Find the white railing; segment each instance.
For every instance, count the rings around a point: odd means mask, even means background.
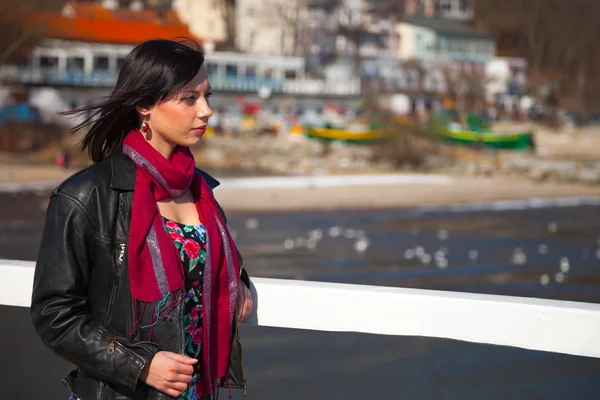
[[[356,96],[360,94],[360,81],[356,80],[345,82],[330,82],[326,80],[306,79],[261,79],[242,77],[226,77],[215,75],[209,75],[211,86],[215,91],[230,91],[244,93],[257,93],[261,87],[266,87],[273,93],[309,95]],[[86,72],[82,70],[72,71],[61,70],[56,68],[39,68],[8,66],[1,66],[0,71],[0,80],[7,82],[36,85],[40,84],[68,86],[82,86],[105,87],[109,88],[115,85],[118,76],[117,72],[98,71]]]
[[[356,332],[391,335],[435,337],[575,355],[600,358],[600,342],[597,337],[600,330],[600,304],[596,304],[504,296],[411,289],[259,278],[253,278],[254,311],[246,323],[252,325],[285,328],[343,332]],[[0,260],[0,305],[28,307],[30,303],[34,262]]]

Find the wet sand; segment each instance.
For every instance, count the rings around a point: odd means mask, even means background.
[[[484,202],[503,200],[521,200],[533,198],[600,197],[600,186],[592,185],[557,183],[537,183],[521,179],[500,177],[489,178],[449,177],[453,180],[451,185],[435,184],[369,185],[345,187],[265,188],[250,189],[242,188],[217,188],[214,193],[226,211],[250,211],[255,212],[352,209],[373,209]],[[0,192],[2,192],[2,183],[21,183],[30,184],[43,181],[46,189],[37,192],[46,192],[48,187],[54,187],[77,170],[63,170],[54,166],[16,166],[12,164],[0,163]],[[238,176],[257,176],[258,171],[238,171],[206,170],[218,179],[225,180],[234,173]]]
[[[233,189],[217,188],[214,194],[226,210],[237,211],[252,211],[259,212],[311,210],[368,209],[377,209],[470,203],[486,202],[502,200],[524,200],[534,198],[588,197],[600,197],[600,186],[592,186],[548,183],[538,184],[517,179],[499,178],[474,178],[452,177],[453,183],[449,185],[432,184],[340,187],[322,188]]]

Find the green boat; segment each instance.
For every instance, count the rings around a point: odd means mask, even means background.
[[[495,131],[488,128],[483,118],[475,115],[469,115],[464,119],[464,123],[457,122],[461,120],[456,113],[443,112],[435,115],[428,129],[442,140],[466,145],[502,149],[512,149],[519,150],[534,149],[535,147],[533,131],[513,132],[507,132]]]

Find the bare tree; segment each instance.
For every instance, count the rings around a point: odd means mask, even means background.
[[[460,111],[482,109],[485,102],[485,89],[487,84],[491,82],[491,78],[487,77],[483,67],[462,63],[450,62],[441,65],[438,67],[443,77],[444,95],[454,103],[456,109]]]
[[[262,22],[265,26],[280,28],[281,32],[280,37],[280,53],[299,54],[299,45],[301,44],[300,37],[301,31],[306,28],[306,21],[301,18],[302,12],[306,9],[306,5],[307,0],[263,0]]]
[[[553,107],[550,103],[555,102],[557,106],[566,106],[584,111],[600,106],[600,93],[597,89],[600,85],[600,56],[597,51],[597,38],[600,33],[600,28],[596,22],[600,16],[600,2],[593,0],[581,0],[570,2],[559,0],[505,0],[501,2],[493,0],[478,0],[476,3],[474,24],[496,37],[500,54],[505,54],[523,57],[529,62],[529,80],[535,82],[535,89],[544,88],[542,97],[549,101],[548,106]]]
[[[223,44],[223,48],[226,50],[237,50],[237,11],[238,4],[237,0],[216,0],[220,10],[226,26],[226,38]]]
[[[8,0],[0,0],[0,25],[2,28],[0,31],[0,64],[15,61],[28,55],[30,50],[37,42],[43,38],[44,32],[44,19],[36,13],[43,11],[58,11],[64,6],[65,0],[23,0],[19,2],[18,8],[16,8],[14,3]]]

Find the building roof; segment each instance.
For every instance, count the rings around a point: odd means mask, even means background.
[[[37,13],[36,19],[41,20],[44,28],[45,37],[56,39],[104,43],[136,45],[146,40],[158,38],[171,39],[179,37],[189,37],[201,41],[192,35],[187,26],[181,22],[176,13],[172,10],[167,11],[162,16],[153,10],[147,10],[137,11],[129,9],[123,9],[111,10],[96,4],[69,3],[64,8],[62,13]]]
[[[490,36],[474,30],[464,24],[454,21],[438,17],[430,18],[422,16],[408,16],[403,19],[402,22],[408,24],[430,29],[441,35],[452,37],[458,37],[494,40]]]

